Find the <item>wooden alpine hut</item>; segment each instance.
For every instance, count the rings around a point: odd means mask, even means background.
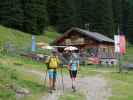
[[[113,40],[110,38],[97,32],[90,32],[90,31],[78,28],[72,28],[70,29],[61,36],[55,40],[54,40],[53,44],[59,46],[74,46],[78,48],[81,55],[83,54],[84,55],[87,57],[94,56],[92,57],[97,57],[102,62],[103,58],[106,62],[108,61],[108,63],[112,63],[113,62],[109,62],[110,59],[114,59],[115,58],[114,49],[114,40]]]

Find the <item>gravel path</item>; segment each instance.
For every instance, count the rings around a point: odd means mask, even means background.
[[[111,96],[111,90],[108,86],[106,81],[105,80],[105,79],[98,75],[97,76],[87,77],[81,78],[83,79],[78,80],[78,84],[79,90],[83,91],[86,95],[87,100],[108,100],[108,97]]]
[[[111,90],[111,89],[108,85],[106,81],[102,76],[98,75],[94,76],[91,76],[80,78],[77,79],[77,91],[80,91],[86,95],[86,100],[108,100],[108,96],[109,97],[112,95]],[[64,75],[64,88],[65,92],[63,90],[62,84],[62,80],[60,74],[57,81],[57,90],[51,94],[49,94],[45,96],[44,96],[39,100],[58,100],[61,95],[62,95],[66,92],[68,92],[72,91],[71,86],[71,81],[69,77]],[[38,75],[42,77],[44,77],[44,73],[39,72],[35,71],[31,70],[33,71],[28,71],[34,74]]]

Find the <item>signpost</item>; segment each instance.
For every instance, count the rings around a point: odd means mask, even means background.
[[[36,44],[35,37],[36,36],[32,35],[32,52],[35,52],[36,50]]]
[[[126,43],[125,36],[123,35],[116,35],[114,36],[115,44],[115,50],[116,56],[118,60],[119,72],[123,71],[122,70],[121,63],[121,59],[125,53],[126,51]]]

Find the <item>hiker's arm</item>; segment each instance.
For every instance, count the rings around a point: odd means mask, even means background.
[[[48,56],[45,61],[44,63],[47,64],[49,63],[50,57]]]
[[[80,70],[80,65],[78,63],[78,70]]]
[[[80,70],[80,65],[78,60],[78,70]]]
[[[69,69],[70,71],[70,67],[71,67],[69,63],[67,66],[68,71]]]

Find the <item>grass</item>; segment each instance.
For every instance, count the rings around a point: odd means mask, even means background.
[[[90,76],[98,74],[96,72],[96,66],[94,65],[90,65],[86,66],[80,66],[79,76],[78,74],[79,77]]]
[[[79,92],[74,92],[76,93],[67,93],[64,95],[60,96],[59,100],[86,100],[85,96],[83,96],[85,95]]]
[[[26,72],[27,68],[29,70],[35,69],[33,70],[40,70],[45,69],[45,65],[37,62],[31,61],[26,61],[26,59],[18,58],[12,57],[14,58],[9,57],[5,57],[5,56],[0,58],[0,100],[15,100],[16,94],[14,90],[9,88],[9,89],[5,86],[8,85],[12,85],[16,87],[20,87],[28,89],[31,93],[32,95],[25,97],[24,100],[35,100],[37,99],[33,99],[31,98],[36,98],[43,93],[44,94],[46,93],[47,89],[44,85],[43,82],[39,76]],[[19,62],[19,65],[14,64],[14,62]],[[4,61],[3,59],[4,57]],[[43,67],[44,65],[44,69]]]
[[[23,79],[20,74],[16,73],[12,73],[10,74],[8,70],[8,76],[4,74],[4,77],[0,79],[2,80],[0,81],[3,86],[7,84],[9,85],[13,85],[12,84],[16,87],[20,87],[28,89],[32,94],[32,95],[44,92],[46,91],[46,89],[43,85],[43,84],[38,83],[40,82],[35,81],[35,79],[36,81],[35,76],[31,76],[27,74],[28,75],[23,76]],[[4,93],[3,90],[2,88],[0,91],[0,93],[2,93],[3,91],[3,94],[1,94],[0,95],[1,95],[1,99],[4,100],[16,100],[14,99],[15,95],[15,91],[11,89],[4,88],[4,90],[6,90]],[[9,95],[10,92],[10,95],[12,97],[6,96],[4,95]],[[11,72],[13,72],[12,69]],[[5,78],[4,79],[4,80],[1,79]],[[27,76],[29,77],[24,77]],[[9,91],[9,92],[5,92],[8,91]]]
[[[0,90],[0,100],[14,100],[16,99],[15,94],[14,92],[8,89],[2,88],[1,89],[3,90]],[[7,99],[7,97],[8,97],[8,98]],[[11,99],[9,99],[9,98],[10,98]]]
[[[128,73],[107,73],[103,75],[106,76],[107,81],[108,79],[109,84],[112,88],[112,95],[109,100],[132,100],[133,98],[133,79],[132,81],[133,77],[133,72],[129,72],[131,73],[126,74]]]
[[[15,85],[15,87],[20,87],[28,89],[31,93],[31,95],[23,98],[25,100],[37,100],[40,96],[45,94],[47,90],[48,89],[44,86],[43,81],[40,77],[40,76],[35,75],[32,73],[25,72],[28,70],[34,70],[43,72],[46,68],[45,64],[41,63],[25,58],[23,58],[19,56],[4,55],[0,54],[0,100],[15,100],[16,98],[16,94],[14,90],[7,87],[5,86],[8,85]],[[24,48],[25,49],[29,49],[30,51],[31,45],[31,35],[14,29],[3,27],[5,26],[0,26],[0,52],[4,46],[8,44],[11,44],[13,47],[18,48],[18,51]],[[59,33],[55,32],[52,28],[48,28],[43,35],[36,36],[36,42],[43,42],[48,43],[52,42],[55,38],[59,36]]]
[[[99,73],[102,74],[108,81],[109,86],[112,88],[112,96],[108,99],[111,100],[133,100],[133,72],[131,71],[127,73],[126,72],[123,68],[123,72],[122,73],[118,73],[118,68],[114,67],[115,68],[99,68],[100,70],[104,70],[108,71],[106,70],[110,71],[110,70],[113,72],[105,73]],[[126,62],[132,63],[133,59],[132,56],[133,58],[133,47],[129,47],[127,48],[127,52],[124,56],[122,60],[123,65]]]
[[[89,65],[87,66],[81,66],[81,68],[80,73],[79,73],[81,77],[93,75],[99,74],[103,76],[107,81],[110,88],[111,86],[112,90],[112,96],[108,99],[111,100],[133,100],[133,72],[131,71],[130,70],[127,74],[125,70],[124,69],[122,73],[118,73],[118,68],[119,67],[115,66],[109,68],[106,66],[95,66]],[[132,63],[133,59],[133,47],[128,47],[127,52],[124,56],[122,60],[123,63],[127,62]],[[83,100],[85,99],[80,99]]]
[[[24,97],[23,100],[38,100],[42,95],[46,94],[47,88],[44,86],[42,81],[39,76],[29,73],[25,72],[25,70],[36,70],[41,71],[43,72],[46,68],[45,64],[40,63],[24,58],[18,57],[6,56],[0,55],[0,100],[15,100],[16,98],[16,94],[13,90],[6,87],[7,83],[9,85],[15,84],[14,85],[19,87],[23,87],[29,90],[30,90],[32,95]],[[108,81],[109,86],[112,88],[112,96],[108,99],[111,100],[133,100],[133,73],[132,71],[128,73],[117,73],[118,69],[116,67],[112,68],[102,67],[104,66],[94,66],[90,65],[88,66],[81,66],[79,77],[81,77],[99,74],[103,75]],[[31,44],[31,35],[23,32],[1,26],[0,27],[0,47],[4,45],[6,43],[10,42],[16,46],[20,47],[18,48],[26,47],[30,48]],[[59,34],[50,28],[46,32],[45,30],[45,34],[40,36],[36,36],[36,41],[39,42],[45,42],[49,43],[59,36]],[[64,93],[66,94],[62,96],[61,95],[60,100],[85,100],[85,95],[79,92],[73,93],[69,92],[71,93]],[[123,63],[127,62],[132,63],[133,61],[133,47],[128,47],[126,55],[123,58]],[[66,75],[67,74],[69,73],[64,68],[63,71]],[[102,71],[107,71],[106,73]],[[108,72],[108,71],[112,71],[113,72]]]
[[[13,44],[18,46],[18,45],[22,46],[26,46],[26,47],[30,45],[31,41],[31,35],[27,34],[23,32],[21,32],[17,30],[12,29],[1,26],[0,27],[0,44],[3,45],[6,43],[13,43]]]
[[[22,32],[18,30],[13,29],[4,27],[5,26],[0,26],[0,46],[2,46],[6,44],[6,43],[13,44],[13,45],[19,47],[17,48],[26,47],[24,48],[29,47],[30,49],[31,45],[31,37],[33,37],[29,34]],[[42,35],[40,35],[36,36],[36,41],[39,42],[43,42],[48,43],[52,42],[55,38],[59,36],[59,33],[58,33],[52,29],[50,28]]]
[[[109,80],[109,83],[112,88],[112,95],[109,100],[133,100],[133,72],[131,71],[127,73],[126,74],[125,70],[122,70],[125,72],[119,73],[107,73],[103,75]],[[132,63],[133,59],[132,56],[133,58],[133,47],[128,47],[127,52],[123,58],[123,62],[122,60],[123,63],[127,62]]]

